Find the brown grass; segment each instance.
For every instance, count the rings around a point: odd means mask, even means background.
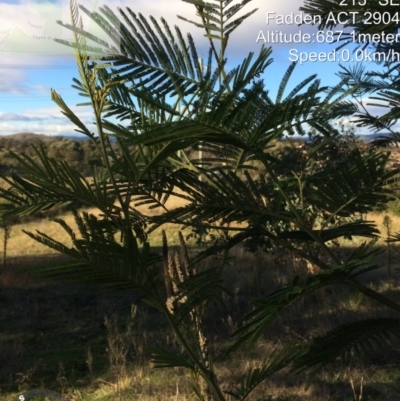
[[[69,246],[69,238],[57,223],[44,219],[14,226],[8,246],[10,267],[0,273],[0,326],[7,329],[0,329],[0,400],[8,401],[28,388],[48,387],[64,393],[71,400],[82,401],[122,399],[150,401],[168,400],[187,401],[196,399],[190,390],[188,373],[179,369],[154,370],[144,352],[145,347],[156,345],[179,348],[168,328],[160,322],[159,317],[148,311],[142,311],[133,334],[132,353],[126,356],[124,376],[115,376],[115,367],[107,365],[107,334],[102,324],[104,317],[118,311],[119,316],[128,316],[130,301],[129,295],[98,294],[92,289],[62,284],[50,284],[28,275],[17,274],[14,270],[15,264],[50,263],[57,254],[25,235],[22,231],[41,231]],[[276,322],[252,349],[240,351],[233,360],[217,365],[218,377],[227,388],[238,383],[239,377],[251,366],[258,364],[276,347],[280,347],[287,341],[300,338],[308,340],[312,337],[323,333],[337,325],[361,318],[388,316],[388,311],[358,295],[338,289],[331,292],[321,292],[319,301],[311,300],[296,304]],[[356,361],[350,369],[326,370],[316,378],[310,388],[304,389],[305,375],[291,378],[284,372],[265,382],[254,395],[263,400],[268,393],[277,401],[354,401],[351,385],[351,379],[358,386],[362,377],[365,388],[363,401],[381,401],[385,400],[371,388],[374,383],[394,383],[400,375],[400,371],[390,367],[400,354],[400,347],[392,349],[391,355],[377,355],[381,367],[371,370],[365,361]],[[236,247],[231,253],[232,258],[227,266],[225,282],[233,297],[225,300],[228,308],[228,316],[222,316],[220,310],[216,310],[209,323],[211,349],[219,346],[223,336],[218,330],[222,321],[223,330],[232,331],[249,308],[250,300],[285,284],[293,274],[301,272],[289,257],[278,263],[265,254],[254,255]],[[372,277],[374,287],[379,288],[394,300],[398,298],[400,287],[398,274],[394,273],[394,281],[388,286],[384,255],[380,261],[384,267]],[[177,225],[168,224],[162,228],[167,231],[169,245],[179,244]],[[384,236],[383,214],[369,214],[366,219],[375,221]],[[172,196],[167,203],[168,209],[183,206],[186,201]],[[157,230],[149,236],[152,246],[161,246],[161,232]],[[88,345],[93,355],[94,374],[85,362]],[[400,217],[391,215],[393,233],[400,231]],[[72,214],[65,214],[61,217],[71,226],[75,227]],[[343,245],[358,246],[364,239],[356,239]],[[159,213],[142,206],[138,209],[144,213]],[[98,210],[90,209],[89,213],[98,214]],[[214,264],[213,259],[203,264]],[[384,246],[384,237],[378,243]]]
[[[50,283],[17,274],[10,268],[0,274],[0,300],[3,306],[0,311],[0,400],[8,401],[23,393],[24,389],[47,388],[61,392],[70,400],[94,401],[100,399],[108,400],[189,401],[196,399],[189,388],[190,378],[187,372],[181,369],[153,369],[144,350],[150,346],[179,348],[170,331],[159,315],[145,308],[139,310],[130,338],[131,349],[119,366],[109,365],[110,336],[123,336],[128,329],[126,322],[131,301],[130,294],[98,293],[95,288],[61,283]],[[311,299],[295,304],[271,326],[253,348],[241,350],[230,360],[217,364],[218,378],[227,390],[237,383],[249,367],[255,366],[268,356],[272,350],[294,339],[309,339],[343,323],[359,318],[388,316],[388,311],[364,298],[338,287],[332,292],[321,291],[319,301]],[[290,258],[278,264],[266,254],[253,255],[238,247],[231,252],[232,258],[226,268],[224,283],[233,296],[224,295],[223,301],[227,309],[227,315],[217,306],[206,321],[210,350],[217,350],[227,333],[234,330],[242,316],[249,310],[251,299],[284,284],[292,276],[295,267],[291,265]],[[357,385],[364,378],[364,401],[384,401],[371,388],[372,383],[392,383],[397,373],[390,366],[399,354],[398,348],[392,348],[389,357],[385,354],[377,354],[380,364],[375,370],[368,369],[368,361],[355,360],[350,369],[331,368],[320,373],[309,389],[304,388],[305,376],[289,377],[285,371],[268,380],[257,389],[253,399],[265,399],[268,394],[276,401],[353,401],[350,379]],[[394,299],[398,299],[398,280],[392,289],[376,280],[374,286],[378,287]],[[119,315],[111,331],[102,325],[105,316],[111,317],[115,314]],[[86,363],[88,346],[92,355],[92,370]],[[121,376],[121,366],[127,371]],[[392,374],[382,373],[391,368]],[[205,264],[214,264],[213,259]]]
[[[47,219],[16,225],[12,228],[11,236],[8,244],[7,253],[8,257],[13,258],[18,257],[37,256],[49,254],[56,254],[56,252],[32,239],[22,232],[23,230],[35,233],[40,231],[61,242],[68,246],[72,245],[69,237],[63,229],[56,223]],[[382,237],[377,243],[383,246],[386,236],[386,232],[383,223],[384,214],[371,213],[367,216],[367,220],[375,221]],[[176,245],[179,243],[178,236],[178,231],[183,227],[175,224],[166,224],[162,227],[168,234],[170,244]],[[161,227],[150,234],[149,239],[152,246],[161,246]],[[186,203],[183,199],[170,197],[172,198],[167,202],[167,207],[171,209],[182,206]],[[400,216],[389,215],[392,221],[392,233],[400,232]],[[68,225],[75,229],[76,227],[72,214],[65,214],[59,217],[64,219]],[[357,246],[366,240],[363,238],[354,238],[353,240],[344,242],[344,246]],[[148,210],[146,206],[139,206],[138,210],[149,215],[155,215],[161,213],[161,211]],[[99,214],[98,210],[89,208],[88,212],[97,215]],[[1,229],[0,234],[0,243],[2,243],[3,233]],[[192,230],[186,229],[184,233],[189,234]],[[193,241],[189,241],[189,245],[193,245]]]
[[[59,224],[48,219],[42,219],[13,226],[7,248],[7,254],[9,258],[33,256],[34,257],[50,254],[57,254],[53,250],[39,243],[26,235],[23,231],[31,232],[35,234],[37,231],[42,232],[54,239],[61,242],[67,246],[73,245],[69,237]],[[178,244],[178,232],[181,226],[172,224],[167,224],[162,228],[168,232],[171,244]],[[172,209],[177,207],[184,206],[187,202],[180,198],[171,196],[166,203],[167,208]],[[150,236],[150,243],[155,246],[160,246],[161,242],[161,230],[157,229]],[[72,214],[68,213],[60,216],[69,226],[75,230],[77,228]],[[139,206],[137,209],[141,212],[150,215],[156,215],[163,212],[160,210],[149,210],[147,206]],[[86,211],[97,216],[100,212],[97,209],[93,208]],[[0,243],[2,243],[4,233],[0,231]]]

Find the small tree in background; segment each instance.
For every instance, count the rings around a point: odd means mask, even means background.
[[[4,268],[6,267],[7,257],[7,250],[8,240],[10,239],[12,228],[14,224],[11,220],[6,220],[8,221],[4,221],[1,225],[2,230],[3,228],[3,258],[2,263]]]

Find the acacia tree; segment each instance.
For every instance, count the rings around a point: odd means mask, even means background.
[[[253,311],[244,318],[225,355],[229,355],[248,341],[256,341],[274,320],[296,301],[326,286],[341,284],[352,288],[400,313],[400,306],[360,282],[359,276],[375,268],[373,261],[379,250],[372,247],[379,232],[372,222],[361,220],[345,222],[343,218],[366,213],[374,207],[391,199],[390,184],[397,179],[398,171],[386,172],[387,155],[375,151],[365,155],[355,151],[351,159],[333,166],[326,163],[315,169],[306,169],[300,174],[281,174],[281,161],[272,155],[270,145],[284,135],[305,134],[311,126],[323,139],[309,151],[309,158],[340,134],[333,125],[336,119],[351,115],[357,109],[345,98],[356,89],[342,90],[343,84],[333,88],[322,87],[314,74],[285,94],[294,65],[284,74],[275,99],[271,98],[261,78],[272,61],[270,48],[262,47],[256,57],[252,52],[235,68],[229,70],[225,55],[230,37],[250,13],[236,16],[249,1],[240,2],[185,0],[195,7],[197,19],[193,24],[203,29],[210,45],[207,62],[201,62],[191,35],[184,37],[179,28],[171,29],[165,20],[147,19],[129,9],[120,10],[120,19],[106,6],[92,13],[83,7],[78,8],[101,26],[118,48],[94,37],[83,29],[76,3],[71,3],[72,24],[61,24],[74,32],[75,43],[60,42],[75,48],[79,79],[74,79],[74,86],[87,100],[94,113],[97,132],[92,132],[53,90],[52,98],[80,132],[92,141],[102,156],[102,165],[97,169],[91,183],[67,164],[50,158],[44,150],[36,149],[39,162],[26,155],[14,155],[24,170],[24,176],[3,177],[11,187],[1,191],[2,219],[27,215],[59,205],[76,203],[101,210],[100,216],[74,212],[79,232],[75,232],[61,219],[56,220],[71,237],[74,246],[70,248],[41,232],[27,234],[40,242],[74,258],[73,264],[35,269],[43,277],[72,279],[98,283],[113,289],[129,289],[165,315],[183,351],[153,350],[153,361],[160,367],[182,366],[192,371],[193,391],[203,400],[247,399],[255,387],[276,371],[291,364],[298,369],[319,366],[355,351],[372,347],[388,334],[400,335],[400,321],[396,319],[376,319],[340,327],[313,344],[292,343],[271,355],[257,368],[250,368],[237,387],[222,388],[214,362],[220,354],[211,352],[207,345],[207,330],[202,319],[210,303],[220,297],[223,266],[200,270],[203,258],[229,249],[249,238],[262,238],[319,268],[321,273],[304,278],[294,277],[290,284],[255,301]],[[151,252],[147,239],[148,232],[167,223],[225,231],[224,241],[210,247],[190,261],[182,238],[183,262],[171,254],[164,237],[164,270],[160,271],[155,264],[161,257]],[[349,236],[358,236],[373,240],[360,246],[348,257],[337,255],[329,245],[330,241]],[[208,150],[208,160],[195,160],[186,150],[198,145]],[[172,195],[186,199],[187,206],[169,209],[165,202]],[[139,212],[139,204],[162,211],[156,216]],[[316,255],[307,244],[317,245],[321,251]],[[110,138],[115,138],[116,145],[111,147]]]

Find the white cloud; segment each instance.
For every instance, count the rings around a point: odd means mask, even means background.
[[[7,93],[17,93],[21,94],[29,92],[28,91],[24,82],[26,75],[25,71],[21,70],[12,70],[0,69],[0,92]]]
[[[2,113],[4,114],[0,114],[0,121],[30,121],[41,120],[45,120],[47,119],[43,117],[41,118],[35,117],[31,117],[24,115],[13,113]]]
[[[8,135],[26,132],[38,134],[42,134],[52,136],[77,134],[74,131],[74,127],[70,124],[56,124],[46,120],[46,124],[37,124],[31,122],[27,123],[10,124],[0,123],[0,136],[4,135]]]
[[[0,135],[6,135],[24,132],[32,132],[38,134],[43,134],[52,136],[57,135],[77,135],[77,132],[75,132],[76,126],[70,122],[68,118],[63,115],[58,107],[47,108],[27,109],[20,113],[0,113]],[[86,125],[90,129],[95,131],[95,127],[93,124],[93,114],[88,108],[76,107],[70,107],[74,112]]]

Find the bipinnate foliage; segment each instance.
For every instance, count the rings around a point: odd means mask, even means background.
[[[399,144],[400,138],[395,125],[400,115],[399,79],[400,59],[400,46],[397,40],[390,40],[390,35],[397,37],[400,24],[397,2],[373,1],[348,1],[344,7],[342,0],[305,0],[304,5],[300,10],[315,17],[322,18],[318,29],[328,29],[343,33],[336,37],[337,49],[354,45],[349,51],[355,52],[366,51],[366,58],[374,61],[384,67],[376,71],[367,71],[361,62],[353,67],[341,66],[340,74],[349,85],[356,88],[353,94],[353,100],[358,110],[355,114],[357,126],[367,127],[374,132],[383,134],[374,141],[375,146],[382,147]],[[344,28],[351,28],[346,31],[339,25],[338,18],[340,12],[351,12],[352,17],[344,24]],[[382,116],[373,115],[366,106],[382,107]],[[364,98],[368,97],[370,101],[366,103]]]
[[[294,303],[326,286],[341,285],[350,287],[400,313],[400,306],[360,282],[359,276],[376,268],[373,260],[379,252],[373,245],[379,233],[374,223],[364,220],[363,215],[394,198],[391,184],[397,183],[399,171],[387,169],[388,156],[376,150],[366,154],[354,148],[351,156],[333,163],[321,163],[318,155],[341,134],[335,127],[335,120],[352,114],[358,110],[347,98],[359,90],[347,80],[332,88],[322,86],[313,74],[286,94],[294,64],[283,75],[276,97],[272,98],[262,79],[272,61],[270,48],[262,47],[256,57],[252,52],[236,67],[229,70],[225,54],[231,35],[252,12],[239,14],[249,1],[189,0],[197,12],[196,26],[204,30],[210,46],[207,61],[200,60],[192,35],[184,36],[177,26],[172,30],[166,21],[147,18],[126,8],[119,19],[106,5],[97,12],[91,12],[71,1],[72,24],[59,23],[75,32],[74,43],[61,42],[75,49],[79,78],[74,80],[74,86],[87,100],[94,113],[97,132],[92,132],[52,89],[52,97],[64,115],[74,123],[77,131],[87,136],[99,152],[102,161],[91,182],[69,165],[52,158],[42,149],[35,149],[37,158],[16,154],[25,176],[12,175],[7,180],[11,187],[0,192],[2,219],[27,215],[59,205],[71,205],[76,201],[87,207],[99,209],[100,215],[74,212],[78,229],[77,233],[62,220],[56,220],[72,239],[72,248],[60,243],[41,232],[27,234],[44,244],[75,259],[76,263],[35,269],[44,277],[90,281],[114,289],[130,288],[141,300],[164,314],[181,347],[180,351],[153,349],[153,360],[157,367],[180,366],[191,370],[194,393],[202,400],[247,399],[255,388],[273,373],[290,365],[308,367],[330,362],[354,348],[363,349],[371,342],[382,342],[389,332],[398,338],[397,321],[369,321],[370,332],[362,322],[338,328],[313,344],[292,343],[275,351],[258,366],[247,370],[238,386],[226,390],[221,387],[215,363],[219,358],[227,357],[250,341],[254,343],[277,317]],[[209,350],[205,320],[210,304],[224,305],[222,274],[229,249],[250,239],[269,244],[267,250],[284,250],[320,269],[318,274],[292,278],[289,285],[255,301],[253,311],[247,316],[229,341],[229,349]],[[171,253],[164,234],[164,269],[158,268],[159,255],[153,253],[147,241],[148,232],[171,223],[200,230],[217,229],[224,234],[217,243],[190,260],[182,236],[180,257]],[[291,169],[274,154],[273,147],[277,139],[295,134],[304,135],[311,129],[317,140],[300,155]],[[370,239],[346,258],[335,252],[332,242],[351,237],[362,237]],[[114,45],[96,38],[84,30],[78,13],[79,9],[101,26]],[[222,253],[220,266],[204,269],[201,262],[207,256]],[[171,195],[185,199],[186,206],[169,209],[167,201]],[[160,212],[156,215],[139,211],[137,207],[145,205]],[[193,149],[206,153],[203,158],[195,157]]]
[[[379,350],[382,348],[382,340],[390,341],[394,337],[399,337],[400,323],[398,319],[386,318],[378,318],[376,319],[368,319],[343,325],[332,330],[320,338],[316,338],[314,343],[303,356],[296,361],[296,369],[302,369],[312,367],[317,370],[326,365],[327,361],[335,362],[339,357],[343,363],[348,364],[355,355],[362,356],[372,351]]]

